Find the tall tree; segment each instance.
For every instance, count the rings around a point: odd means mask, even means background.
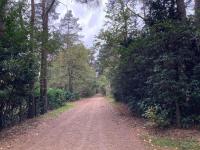
[[[95,76],[96,75],[94,69],[90,66],[89,61],[90,57],[90,51],[83,46],[82,44],[78,44],[59,52],[58,54],[52,62],[51,64],[50,71],[51,69],[49,85],[51,87],[57,87],[62,88],[71,93],[78,93],[82,96],[86,96],[91,94],[94,92]]]
[[[42,40],[41,57],[41,63],[40,80],[40,99],[42,104],[42,108],[41,112],[42,114],[46,113],[48,108],[47,93],[47,61],[48,51],[47,47],[48,39],[48,30],[49,14],[56,0],[52,0],[49,6],[47,0],[43,0],[41,1],[42,9],[42,27],[43,31]]]
[[[195,19],[198,24],[200,23],[200,0],[195,0]]]
[[[31,12],[30,27],[30,43],[31,55],[33,56],[29,56],[33,58],[33,59],[30,59],[30,69],[33,69],[35,64],[34,60],[34,33],[35,17],[35,0],[31,0]],[[33,78],[33,82],[32,80],[29,87],[30,89],[29,101],[28,106],[29,104],[28,113],[28,117],[31,118],[32,118],[37,115],[36,112],[37,112],[36,107],[37,109],[36,105],[36,101],[34,95],[34,85],[35,81]]]
[[[177,6],[177,14],[179,19],[184,20],[186,19],[186,6],[184,0],[176,0]]]
[[[5,16],[4,17],[5,13],[4,10],[5,12],[5,6],[7,2],[7,0],[1,0],[0,3],[0,40],[3,36],[4,32],[4,18]]]
[[[73,46],[72,45],[80,41],[80,34],[79,34],[82,29],[79,24],[78,21],[79,19],[74,17],[71,10],[69,10],[61,20],[61,22],[59,28],[59,32],[60,32],[62,37],[62,41],[64,45],[65,48],[69,48]]]
[[[64,18],[61,19],[61,23],[59,29],[62,37],[61,38],[63,42],[63,50],[64,56],[65,58],[69,58],[68,54],[70,57],[72,57],[69,52],[72,47],[79,42],[80,42],[80,36],[79,34],[82,29],[78,23],[78,18],[75,18],[73,15],[71,10],[65,14]],[[71,92],[73,92],[74,88],[73,87],[73,81],[74,75],[72,67],[69,64],[69,60],[63,64],[68,64],[66,68],[65,69],[67,70],[68,82],[68,90]],[[66,86],[65,88],[67,88]]]

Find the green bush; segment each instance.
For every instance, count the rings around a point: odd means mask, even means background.
[[[164,110],[160,111],[162,110],[158,107],[154,106],[150,106],[145,112],[143,116],[153,123],[153,125],[159,127],[163,128],[169,126],[170,124],[169,120],[167,119],[168,117],[168,112]]]
[[[80,97],[79,93],[72,93],[68,91],[66,91],[65,94],[65,100],[67,101],[71,101],[80,99]]]
[[[49,88],[47,93],[48,99],[48,107],[50,110],[58,108],[64,105],[65,101],[65,91],[61,89],[59,89]]]
[[[48,109],[51,110],[56,109],[64,105],[65,102],[70,101],[76,100],[80,99],[80,97],[78,93],[72,93],[68,91],[62,90],[64,89],[54,88],[49,88],[47,91],[48,105]],[[34,94],[37,106],[37,110],[38,110],[37,114],[40,114],[40,91],[39,84],[36,84],[35,90]]]

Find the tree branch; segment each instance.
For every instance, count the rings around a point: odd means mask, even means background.
[[[51,4],[47,10],[46,13],[46,15],[49,13],[53,6],[56,1],[57,0],[53,0]]]
[[[139,14],[135,12],[127,6],[129,5],[127,3],[126,5],[127,9],[136,16],[140,18],[145,21],[147,21],[147,19]]]

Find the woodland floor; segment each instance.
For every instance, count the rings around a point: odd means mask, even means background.
[[[127,112],[125,106],[119,104],[115,104],[107,100],[103,97],[99,96],[96,96],[91,98],[81,100],[73,103],[75,106],[65,112],[53,117],[41,117],[34,119],[29,120],[21,124],[9,129],[4,130],[0,134],[0,150],[70,150],[157,150],[154,146],[143,138],[149,131],[146,128],[143,121],[133,117]],[[199,134],[195,129],[196,131],[190,131],[189,135],[194,136],[196,133],[198,138]],[[162,133],[163,135],[168,134],[172,131],[166,133]],[[177,130],[176,133],[180,133]]]

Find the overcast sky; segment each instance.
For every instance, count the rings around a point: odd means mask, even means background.
[[[91,47],[93,43],[93,41],[95,37],[103,27],[105,18],[105,12],[106,4],[108,0],[100,0],[101,2],[101,3],[100,7],[93,7],[81,4],[76,3],[75,0],[59,0],[62,4],[59,5],[58,9],[57,9],[60,14],[61,17],[63,17],[67,11],[67,9],[70,10],[72,10],[73,14],[76,18],[79,18],[79,22],[83,30],[82,31],[81,35],[85,36],[82,39],[83,42],[86,47]],[[192,0],[192,2],[188,7],[188,14],[194,13],[193,12],[193,1],[195,0]],[[137,8],[138,11],[141,8]]]
[[[83,4],[78,4],[72,0],[60,0],[63,4],[60,4],[59,8],[57,9],[61,16],[64,16],[67,11],[67,9],[70,10],[72,10],[73,14],[76,18],[79,18],[79,22],[83,30],[82,31],[81,35],[83,35],[82,41],[83,41],[86,47],[91,47],[93,43],[93,41],[95,37],[103,26],[105,18],[105,12],[104,12],[106,5],[107,0],[101,0],[101,4],[100,7],[91,8],[90,6],[82,5]],[[63,5],[64,3],[66,5]]]

